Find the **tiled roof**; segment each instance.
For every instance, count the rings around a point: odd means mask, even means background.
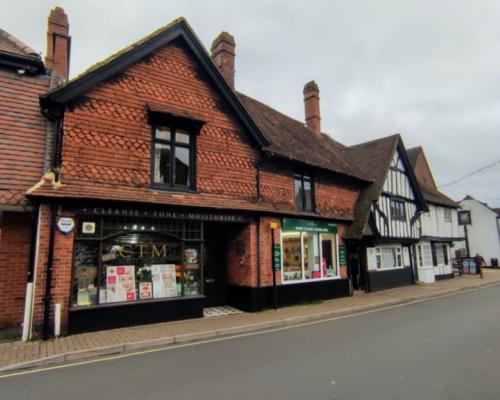
[[[372,203],[377,200],[381,192],[393,154],[400,139],[400,134],[394,135],[349,147],[346,149],[351,158],[356,160],[356,164],[367,178],[374,182],[362,190],[355,210],[354,221],[346,233],[346,238],[358,238],[362,237],[368,220]]]
[[[241,93],[237,93],[239,98],[267,140],[272,144],[264,149],[274,155],[313,166],[321,168],[359,179],[366,180],[364,174],[358,169],[343,145],[335,141],[328,135],[324,133],[320,135],[316,134],[306,127],[304,123],[291,118],[260,102]]]
[[[19,56],[26,57],[41,58],[36,51],[27,45],[4,30],[0,29],[0,51],[11,53]]]
[[[423,152],[423,148],[420,146],[406,150],[408,158],[413,169],[416,175],[417,180],[424,197],[427,202],[448,207],[457,208],[459,207],[458,203],[451,199],[447,196],[439,191],[437,188],[423,182],[420,178],[416,169],[416,165],[419,154]]]

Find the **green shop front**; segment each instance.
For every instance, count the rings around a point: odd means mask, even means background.
[[[336,222],[288,218],[283,218],[281,229],[281,269],[280,273],[281,283],[279,290],[279,304],[283,305],[305,303],[313,301],[349,296],[350,292],[349,282],[347,278],[346,267],[345,247],[339,233],[339,226]]]

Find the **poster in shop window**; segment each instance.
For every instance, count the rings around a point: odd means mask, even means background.
[[[177,296],[176,273],[175,264],[159,264],[151,266],[151,273],[153,285],[153,298],[160,298],[173,297]]]
[[[139,293],[140,299],[148,299],[152,298],[152,286],[151,282],[143,282],[139,283]]]
[[[109,266],[106,268],[107,302],[117,302],[132,301],[136,300],[135,277],[135,267],[133,266]]]

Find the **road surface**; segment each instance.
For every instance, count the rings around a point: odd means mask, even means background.
[[[206,342],[141,354],[64,367],[59,369],[34,371],[28,374],[0,378],[0,399],[5,400],[38,399],[105,400],[152,399],[184,400],[259,399],[265,400],[354,399],[380,400],[401,399],[457,399],[500,400],[500,285],[478,290],[356,316],[223,340]]]

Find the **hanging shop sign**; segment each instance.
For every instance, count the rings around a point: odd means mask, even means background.
[[[281,245],[279,244],[275,244],[273,250],[273,269],[276,271],[280,271],[281,269]]]
[[[58,228],[62,233],[67,234],[71,232],[74,228],[75,227],[75,223],[73,218],[65,217],[63,217],[58,219],[57,226]]]
[[[472,223],[471,220],[471,214],[469,210],[463,210],[458,212],[458,219],[459,225],[469,225]]]
[[[331,233],[336,234],[338,229],[337,224],[328,222],[307,220],[298,219],[284,218],[282,226],[283,231],[297,231],[301,232],[324,233]]]
[[[222,222],[243,223],[248,222],[252,219],[245,215],[226,213],[218,213],[199,211],[186,211],[154,209],[148,209],[113,207],[89,207],[76,210],[77,214],[82,215],[120,217],[154,218],[163,219],[168,219],[189,220],[211,222]]]
[[[346,254],[346,249],[345,245],[340,245],[339,248],[339,265],[341,266],[345,266],[347,265]]]

